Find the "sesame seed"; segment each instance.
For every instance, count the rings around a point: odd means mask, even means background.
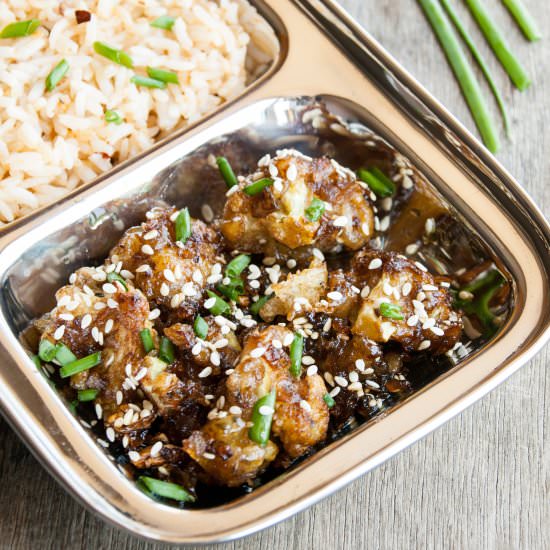
[[[163,446],[163,442],[161,441],[156,441],[152,447],[151,446],[150,455],[152,457],[156,457],[159,453],[161,450]]]
[[[301,400],[300,403],[300,407],[304,410],[308,412],[312,411],[311,406],[306,400]]]
[[[258,289],[260,286],[260,282],[257,280],[251,280],[249,283],[251,288],[256,289]]]
[[[363,233],[365,236],[369,236],[370,234],[370,228],[369,224],[365,222],[361,225],[361,229]]]
[[[297,264],[296,260],[292,259],[288,259],[290,260],[287,260],[286,264],[289,269],[291,269],[295,268]]]
[[[199,378],[205,378],[209,376],[212,372],[212,367],[208,366],[204,368],[198,375]]]
[[[203,279],[203,277],[202,272],[198,269],[197,269],[193,272],[192,276],[192,280],[197,283],[199,284],[202,283]]]
[[[171,308],[176,308],[180,306],[184,299],[184,295],[181,293],[179,293],[174,295],[171,299],[170,304]]]
[[[474,297],[473,293],[470,293],[472,292],[465,290],[463,290],[458,293],[458,297],[463,300],[472,300]]]
[[[53,336],[55,340],[58,340],[62,338],[64,334],[65,330],[65,325],[60,325],[55,331]]]
[[[105,283],[102,287],[103,291],[108,294],[115,294],[117,291],[117,287],[111,283]]]
[[[335,386],[329,393],[329,394],[331,397],[335,397],[340,393],[341,389],[339,386]]]
[[[209,223],[210,222],[214,219],[214,213],[212,209],[209,204],[204,203],[201,207],[201,212],[203,217],[205,221]]]
[[[92,316],[90,314],[86,314],[82,317],[81,324],[81,328],[84,329],[85,329],[91,324],[92,320]]]
[[[294,339],[294,335],[290,333],[288,334],[286,334],[283,340],[283,345],[286,346],[290,346],[292,343]]]
[[[136,381],[138,381],[145,377],[147,374],[147,368],[143,367],[142,367],[136,375],[135,378]]]
[[[313,248],[312,252],[313,256],[321,261],[324,261],[325,259],[324,255],[321,250],[320,250],[317,248]]]
[[[384,232],[388,230],[390,223],[390,216],[385,216],[380,222],[380,231]]]
[[[405,249],[405,253],[408,255],[413,255],[418,251],[419,247],[419,245],[415,243],[414,243],[407,245],[407,247]]]
[[[402,288],[402,295],[405,297],[409,295],[412,289],[412,286],[410,282],[405,282]]]
[[[440,286],[446,288],[450,288],[450,282],[446,281],[441,281],[440,284]]]
[[[371,380],[367,380],[366,379],[365,384],[371,387],[376,389],[380,388],[380,385],[376,382]]]
[[[128,456],[131,461],[134,462],[138,461],[140,459],[140,455],[138,452],[134,451],[129,451]]]
[[[97,343],[99,340],[99,329],[95,326],[93,326],[91,332],[92,337]]]
[[[297,169],[294,163],[290,163],[286,171],[286,178],[291,182],[295,180],[298,174]]]
[[[415,265],[421,270],[425,272],[428,272],[428,269],[421,263],[417,261],[414,261]]]
[[[196,343],[195,343],[191,350],[192,355],[196,356],[199,355],[202,349],[202,345],[200,341]]]
[[[349,385],[347,389],[350,391],[356,391],[354,392],[362,391],[362,386],[361,382],[357,381],[355,381]]]
[[[210,355],[210,359],[211,363],[215,366],[219,366],[221,362],[221,359],[219,353],[216,351],[212,351]]]
[[[338,375],[334,377],[334,381],[340,386],[345,387],[347,387],[348,383],[348,381],[343,377]]]
[[[434,326],[430,328],[432,329],[431,330],[435,335],[440,336],[444,336],[444,331],[440,327]]]
[[[430,235],[431,234],[435,231],[436,225],[434,218],[427,218],[425,222],[425,231],[426,235]]]
[[[108,319],[106,323],[105,324],[104,330],[105,334],[109,334],[113,328],[114,322],[112,319]]]
[[[151,267],[147,264],[143,264],[136,269],[136,273],[138,273],[152,271]]]
[[[418,323],[419,319],[417,315],[411,315],[407,320],[407,325],[411,327],[415,326]]]
[[[357,382],[359,378],[358,377],[358,373],[354,371],[352,371],[351,373],[350,371],[349,378],[350,382]]]
[[[312,376],[318,373],[318,368],[317,366],[313,364],[308,367],[306,373],[307,376]]]
[[[417,350],[421,351],[429,348],[431,344],[431,341],[429,340],[423,340],[419,345],[417,349]]]
[[[133,410],[129,408],[124,415],[123,420],[124,425],[128,426],[132,423],[134,411]]]
[[[94,296],[94,293],[88,285],[84,285],[83,287],[83,291],[89,296]]]
[[[271,407],[267,405],[262,405],[258,410],[259,414],[263,416],[268,416],[273,414],[274,413],[274,409]]]
[[[277,349],[281,349],[283,346],[282,342],[280,340],[276,339],[275,338],[272,342],[273,347]]]
[[[165,297],[168,296],[168,295],[170,291],[169,286],[165,283],[163,282],[161,285],[160,290],[160,294]]]
[[[103,413],[101,404],[97,403],[95,405],[95,412],[98,420],[101,420],[102,418],[102,413]]]
[[[344,297],[341,292],[336,291],[332,291],[327,294],[327,298],[328,298],[333,301],[339,301],[343,299]]]
[[[157,230],[152,230],[143,235],[143,240],[150,240],[155,238],[158,237],[158,233],[159,234]]]
[[[106,431],[106,436],[108,440],[108,441],[113,442],[115,441],[115,432],[113,428],[112,427],[108,427]]]
[[[428,318],[423,324],[422,328],[425,330],[429,329],[435,326],[436,322],[437,321],[433,318]]]
[[[381,267],[382,265],[382,261],[380,258],[376,258],[372,260],[371,260],[368,266],[368,269],[371,270],[377,269]]]
[[[323,332],[329,332],[331,328],[332,323],[332,319],[330,318],[329,317],[323,326]]]
[[[76,273],[72,273],[69,278],[69,282],[70,284],[74,284],[76,281]]]
[[[96,281],[101,282],[105,281],[107,277],[106,273],[102,271],[97,271],[93,276],[92,274],[92,279]]]
[[[249,272],[247,278],[250,280],[258,279],[261,275],[261,271],[259,267],[258,266],[254,264],[250,264],[248,268]]]
[[[143,245],[141,249],[142,253],[146,254],[147,255],[152,255],[154,254],[154,250],[153,249],[150,245],[146,244],[147,245]]]
[[[363,371],[365,368],[365,361],[362,359],[357,359],[355,362],[355,366],[361,371]]]
[[[312,356],[308,355],[304,355],[302,358],[302,364],[306,365],[304,366],[312,365],[315,363],[315,359]]]
[[[175,276],[172,270],[168,268],[166,268],[165,270],[164,268],[163,274],[166,280],[172,283],[175,283],[176,281]]]
[[[364,299],[366,299],[369,295],[371,290],[369,286],[365,286],[361,291],[360,296]]]
[[[344,227],[348,225],[348,218],[345,216],[337,216],[333,221],[333,225],[336,227]]]
[[[206,459],[209,460],[214,460],[216,457],[216,455],[212,453],[208,452],[203,452],[202,456]],[[221,415],[219,415],[220,417],[221,419]]]
[[[153,320],[159,317],[161,312],[160,311],[158,308],[155,308],[149,313],[148,318],[149,320]]]
[[[257,347],[251,351],[250,356],[254,358],[258,358],[265,354],[266,348],[262,347]]]
[[[119,405],[121,404],[123,399],[123,395],[121,391],[119,389],[116,393],[116,404]]]
[[[275,264],[276,262],[276,258],[269,256],[267,256],[263,258],[262,263],[267,266],[271,266]]]
[[[326,381],[329,385],[334,386],[335,384],[334,379],[331,373],[327,371],[328,372],[325,372],[323,376]]]
[[[229,408],[229,412],[234,415],[241,415],[242,413],[242,411],[240,407],[235,405]]]
[[[434,285],[428,284],[424,284],[422,287],[423,290],[426,291],[437,291],[438,289],[438,287]]]

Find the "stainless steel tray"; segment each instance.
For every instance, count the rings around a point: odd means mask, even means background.
[[[225,540],[245,535],[288,517],[353,480],[448,420],[507,378],[541,348],[550,333],[550,230],[547,222],[520,187],[482,145],[331,0],[272,0],[269,4],[255,2],[275,28],[281,43],[281,55],[269,72],[238,99],[188,129],[158,144],[155,148],[58,202],[0,232],[0,402],[5,416],[49,471],[74,495],[104,519],[144,537],[173,542],[203,542]],[[195,210],[209,193],[201,181],[201,163],[211,147],[275,148],[285,144],[306,144],[315,148],[315,132],[301,125],[300,111],[320,97],[331,111],[369,127],[410,160],[480,237],[513,279],[514,299],[510,315],[495,338],[376,421],[367,423],[256,491],[229,504],[206,510],[182,510],[156,503],[140,492],[116,467],[110,458],[86,431],[31,362],[19,340],[20,332],[30,319],[52,307],[53,291],[64,283],[73,269],[105,254],[118,235],[149,206],[161,197],[179,204],[190,201]]]

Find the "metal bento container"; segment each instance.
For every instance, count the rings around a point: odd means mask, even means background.
[[[135,534],[152,539],[180,543],[214,542],[243,536],[287,518],[360,476],[451,418],[506,379],[539,350],[548,338],[550,322],[550,229],[547,222],[522,189],[486,149],[367,34],[331,0],[273,0],[253,2],[277,32],[281,52],[268,72],[242,94],[193,126],[166,139],[147,152],[124,164],[52,205],[0,231],[1,331],[0,402],[4,415],[43,464],[67,490],[102,518]],[[37,370],[21,343],[21,333],[31,320],[51,308],[55,290],[64,284],[72,270],[104,255],[124,230],[142,217],[146,209],[164,199],[177,204],[189,203],[195,214],[208,189],[198,167],[211,150],[221,147],[230,156],[235,148],[253,153],[296,145],[318,152],[330,141],[330,131],[346,144],[376,135],[409,160],[477,236],[512,282],[513,296],[509,316],[492,339],[386,413],[362,425],[257,490],[230,503],[210,509],[186,510],[163,505],[148,498],[122,473]],[[354,123],[305,124],[301,113],[320,104],[338,121],[345,119]]]

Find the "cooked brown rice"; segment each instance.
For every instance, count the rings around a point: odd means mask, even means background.
[[[58,198],[81,183],[91,181],[115,163],[129,158],[149,147],[156,139],[199,118],[226,100],[240,93],[249,79],[254,77],[266,67],[276,54],[278,44],[272,29],[246,0],[64,0],[4,0],[0,5],[0,30],[12,22],[39,19],[42,25],[30,36],[0,40],[0,227]],[[177,72],[180,84],[170,84],[164,89],[139,88],[129,80],[136,73],[144,75],[146,65]],[[129,54],[134,62],[133,70],[117,64],[94,52],[94,41],[104,42]],[[50,93],[45,90],[45,78],[62,59],[66,59],[70,67],[66,76]],[[153,28],[150,22],[165,13],[177,18],[172,30]],[[105,121],[105,110],[115,110],[123,119],[121,125]],[[92,14],[90,22],[77,24],[74,10],[86,10]]]

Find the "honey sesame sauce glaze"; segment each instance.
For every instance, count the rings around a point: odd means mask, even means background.
[[[143,201],[142,218],[120,236],[111,224],[100,224],[101,211],[90,215],[99,228],[96,237],[113,245],[105,259],[75,271],[56,295],[56,307],[37,320],[25,336],[38,366],[121,470],[151,497],[175,506],[208,507],[227,502],[269,481],[359,425],[388,413],[392,407],[444,373],[492,338],[507,315],[512,287],[479,238],[403,156],[365,127],[329,114],[321,104],[309,104],[297,111],[301,119],[291,136],[236,132],[194,151],[164,178],[164,203]]]

